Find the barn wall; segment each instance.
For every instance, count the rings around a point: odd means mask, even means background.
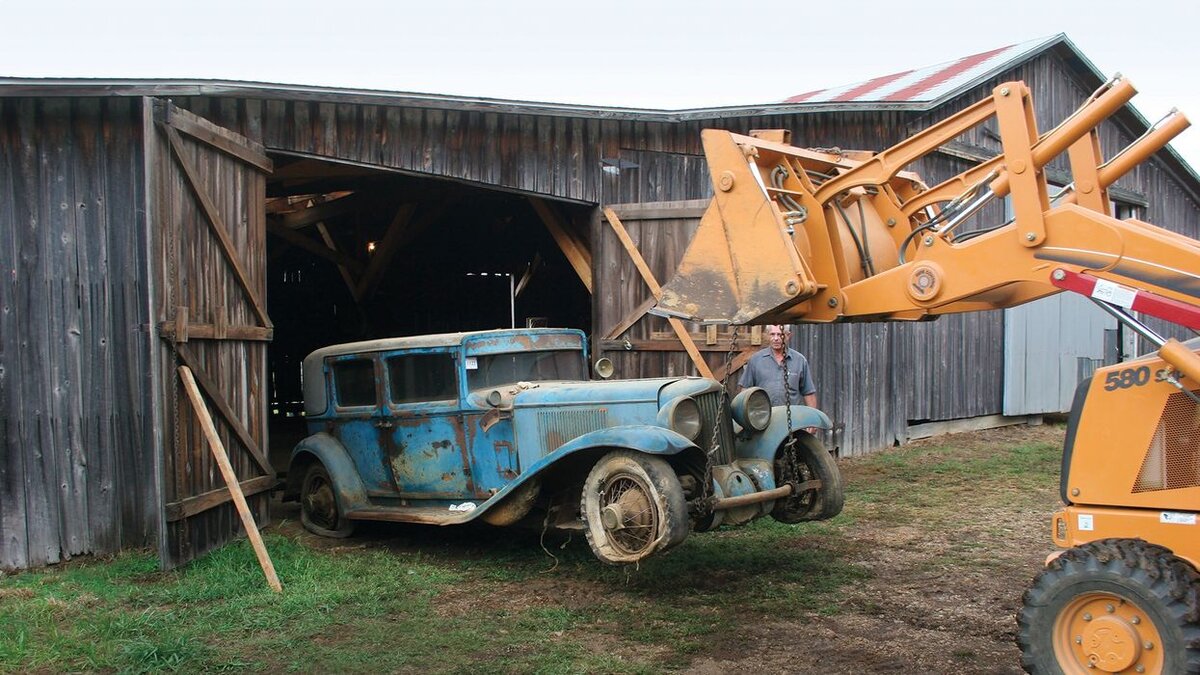
[[[148,386],[147,304],[141,123],[138,98],[0,98],[0,235],[0,391],[0,568],[19,568],[52,563],[83,553],[102,553],[153,543],[159,504],[154,492],[152,446],[147,441],[144,389]]]

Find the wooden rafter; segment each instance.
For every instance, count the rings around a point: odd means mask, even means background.
[[[350,256],[323,242],[282,225],[274,218],[268,218],[267,225],[268,233],[304,250],[331,261],[340,267],[351,270],[356,273],[361,273],[363,269],[362,263]]]
[[[658,300],[661,296],[662,289],[620,220],[614,211],[609,208],[604,208],[603,213],[647,285],[648,285],[654,298]],[[704,377],[713,378],[713,374],[686,328],[680,320],[670,316],[667,321],[675,331],[679,339],[692,360],[698,372]]]
[[[356,290],[357,281],[356,277],[346,265],[338,264],[338,270],[353,297]],[[329,250],[341,255],[323,220],[315,225],[323,241]]]
[[[411,241],[442,216],[446,207],[440,204],[436,205],[431,204],[423,208],[417,216],[413,217],[415,205],[407,204],[400,207],[390,224],[382,242],[378,244],[366,270],[359,279],[355,295],[356,300],[361,303],[369,299],[374,293],[381,282],[395,253],[406,244]]]
[[[592,257],[586,243],[577,237],[573,233],[563,220],[557,210],[544,200],[530,196],[529,201],[589,293],[593,293],[592,262]]]
[[[279,221],[282,226],[291,229],[303,228],[321,221],[347,213],[360,208],[365,198],[358,194],[353,194],[333,200],[315,204],[309,207],[292,211],[283,215]]]

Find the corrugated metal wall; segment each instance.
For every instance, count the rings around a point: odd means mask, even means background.
[[[153,543],[159,508],[145,410],[148,372],[146,260],[140,98],[0,99],[0,302],[0,568],[18,568],[55,562],[83,553],[106,552]]]

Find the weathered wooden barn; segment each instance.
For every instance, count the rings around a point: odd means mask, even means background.
[[[684,342],[692,342],[714,372],[723,374],[729,338],[690,325],[681,337],[661,318],[646,315],[652,284],[670,278],[711,192],[699,131],[790,128],[795,145],[879,150],[968,106],[1005,80],[1024,79],[1033,89],[1041,128],[1063,119],[1104,79],[1064,35],[971,56],[951,64],[767,105],[667,112],[237,82],[0,79],[0,433],[0,568],[19,568],[135,546],[157,545],[164,567],[182,563],[228,540],[241,527],[175,375],[179,364],[195,369],[258,518],[267,517],[269,492],[292,440],[301,432],[299,360],[315,347],[350,339],[539,322],[587,329],[597,354],[614,358],[619,378],[694,373]],[[828,440],[846,455],[904,442],[915,423],[1004,414],[1006,374],[1034,368],[1003,345],[1021,338],[1004,312],[945,317],[933,323],[800,327],[794,342],[814,362],[821,402],[838,427]],[[1169,148],[1125,178],[1111,192],[1119,211],[1196,237],[1200,232],[1200,178]],[[916,167],[931,184],[998,153],[996,130],[983,126]],[[1109,155],[1145,131],[1148,122],[1128,107],[1102,128],[1103,151]],[[622,239],[626,234],[654,278],[644,279]]]

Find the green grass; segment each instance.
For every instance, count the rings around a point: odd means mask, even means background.
[[[674,552],[634,567],[609,567],[596,562],[580,536],[546,535],[528,531],[475,528],[378,528],[336,550],[321,550],[268,531],[266,542],[285,591],[276,595],[267,588],[250,546],[245,541],[230,545],[174,572],[159,572],[153,555],[136,552],[0,577],[0,671],[98,671],[429,672],[638,673],[687,668],[693,657],[736,646],[742,631],[756,623],[843,611],[839,589],[869,577],[847,528],[888,524],[894,518],[937,520],[965,498],[1010,500],[1032,486],[1047,490],[1058,470],[1058,449],[1040,445],[1005,448],[960,448],[948,443],[942,447],[904,448],[847,463],[847,512],[831,521],[789,527],[764,518],[744,528],[694,535]],[[958,543],[964,555],[973,553],[971,541]]]

